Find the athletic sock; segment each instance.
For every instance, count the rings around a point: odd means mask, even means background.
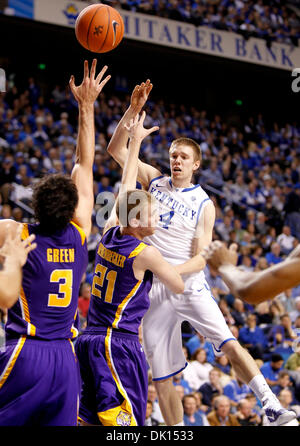
[[[264,377],[262,374],[258,374],[247,384],[250,388],[255,394],[260,401],[268,394],[274,397],[274,395],[271,390]]]
[[[183,421],[174,425],[172,426],[184,426],[184,422]]]

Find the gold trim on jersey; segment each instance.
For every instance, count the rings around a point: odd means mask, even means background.
[[[75,339],[78,335],[78,330],[74,325],[76,318],[78,310],[78,307],[75,312],[74,319],[74,323],[72,324],[71,331],[72,335],[72,339]]]
[[[27,335],[34,336],[36,335],[36,328],[30,321],[30,317],[28,304],[24,291],[23,287],[21,287],[20,294],[21,303],[22,311],[23,318],[24,318],[28,325],[27,326]]]
[[[24,240],[28,237],[29,237],[29,233],[28,224],[24,223],[22,224],[23,228],[21,234],[21,239]]]
[[[133,413],[133,409],[126,391],[123,387],[121,381],[115,368],[112,356],[111,350],[111,346],[112,328],[108,327],[106,336],[105,341],[105,350],[106,360],[109,368],[118,390],[124,399],[121,405],[107,410],[102,412],[98,412],[99,419],[104,426],[113,426],[120,425],[137,426],[137,423]]]
[[[113,328],[118,328],[118,323],[120,322],[122,315],[124,309],[127,304],[132,297],[134,296],[142,282],[142,280],[141,280],[137,282],[137,283],[128,295],[126,296],[118,307],[116,312],[114,321],[112,325]]]
[[[69,222],[77,229],[80,234],[81,238],[81,242],[83,246],[84,243],[86,238],[86,235],[82,228],[79,226],[73,221]]]
[[[135,257],[143,251],[148,245],[142,242],[130,253],[131,254],[127,257],[130,258]]]
[[[1,376],[0,377],[0,390],[10,374],[19,355],[24,345],[26,338],[24,334],[19,340],[16,346],[13,351],[11,356]]]

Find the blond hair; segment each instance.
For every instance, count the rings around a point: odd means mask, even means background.
[[[192,148],[194,153],[194,160],[196,161],[200,161],[201,163],[202,158],[201,149],[199,144],[192,139],[190,138],[185,137],[182,137],[175,139],[172,143],[170,147],[169,152],[175,148],[179,146],[183,146],[184,145],[188,146]]]

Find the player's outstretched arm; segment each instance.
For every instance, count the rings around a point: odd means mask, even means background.
[[[138,158],[141,145],[142,141],[149,135],[155,131],[159,130],[159,126],[155,126],[149,129],[144,129],[144,123],[146,115],[145,111],[143,111],[141,117],[137,114],[133,120],[132,118],[128,124],[124,124],[129,134],[129,147],[127,151],[126,158],[123,170],[121,183],[121,187],[120,191],[134,189],[136,188],[136,184],[138,173]]]
[[[138,274],[147,270],[150,270],[154,275],[158,277],[160,281],[166,285],[172,292],[177,293],[183,293],[184,289],[184,283],[180,275],[175,268],[165,260],[158,249],[152,246],[147,246],[136,258],[133,264],[133,269],[136,276],[138,279]]]
[[[84,74],[82,83],[78,86],[75,86],[75,79],[72,75],[69,84],[72,92],[78,103],[79,113],[79,122],[75,164],[71,176],[77,186],[79,197],[79,201],[74,216],[74,220],[84,231],[88,238],[91,228],[91,217],[94,204],[93,181],[93,169],[95,146],[94,111],[94,102],[111,76],[104,77],[108,67],[105,65],[96,77],[96,67],[97,61],[95,58],[92,63],[90,73],[88,63],[84,60]]]
[[[221,241],[214,241],[205,251],[204,255],[208,263],[218,270],[222,278],[233,294],[237,295],[250,304],[256,304],[273,298],[280,293],[288,289],[299,285],[300,281],[299,268],[300,270],[300,247],[298,247],[282,262],[259,272],[248,272],[242,271],[235,266],[237,261],[236,246],[232,245],[229,249]]]
[[[212,240],[212,236],[213,228],[215,220],[215,208],[213,202],[209,201],[206,205],[203,211],[200,216],[195,235],[193,249],[194,247],[193,257],[184,263],[176,266],[177,271],[181,274],[189,274],[198,272],[204,269],[206,265],[206,261],[201,253],[205,247],[209,245]]]
[[[137,114],[133,120],[132,118],[128,124],[124,124],[129,136],[129,147],[126,151],[126,158],[123,170],[119,194],[136,188],[136,184],[138,171],[138,158],[141,145],[143,139],[153,132],[159,130],[159,126],[155,126],[149,129],[145,129],[143,125],[146,115],[144,111],[141,116],[141,117]],[[116,204],[115,204],[112,210],[110,217],[107,222],[104,229],[104,233],[111,227],[117,225]]]
[[[36,248],[36,243],[32,243],[35,238],[34,233],[22,241],[21,239],[22,225],[15,226],[10,222],[6,224],[6,235],[4,243],[0,249],[0,257],[4,259],[0,273],[0,308],[7,309],[14,305],[18,298],[20,293],[22,280],[22,266],[26,263],[27,257],[29,252]]]
[[[131,120],[136,118],[134,117],[139,114],[146,102],[153,86],[148,78],[147,81],[135,86],[135,87],[132,93],[129,107],[121,119],[114,132],[107,148],[108,152],[122,168],[124,167],[126,159],[128,139],[129,136],[126,128],[129,124]],[[149,165],[138,160],[138,179],[145,188],[147,188],[151,180],[161,175],[161,172]]]

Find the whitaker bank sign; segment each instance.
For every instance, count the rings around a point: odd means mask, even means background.
[[[194,52],[245,62],[291,71],[300,65],[300,47],[277,43],[273,43],[271,48],[267,48],[266,43],[263,39],[252,38],[245,40],[241,35],[231,32],[221,31],[206,27],[196,27],[190,24],[132,12],[120,10],[125,26],[124,37],[130,39]],[[23,2],[32,5],[26,7],[29,12],[27,17],[40,21],[64,26],[73,27],[76,19],[81,10],[89,4],[81,1],[53,0],[27,0]],[[11,9],[11,14],[19,15],[18,10],[21,1],[9,0],[9,5]],[[22,13],[24,18],[24,7]]]

